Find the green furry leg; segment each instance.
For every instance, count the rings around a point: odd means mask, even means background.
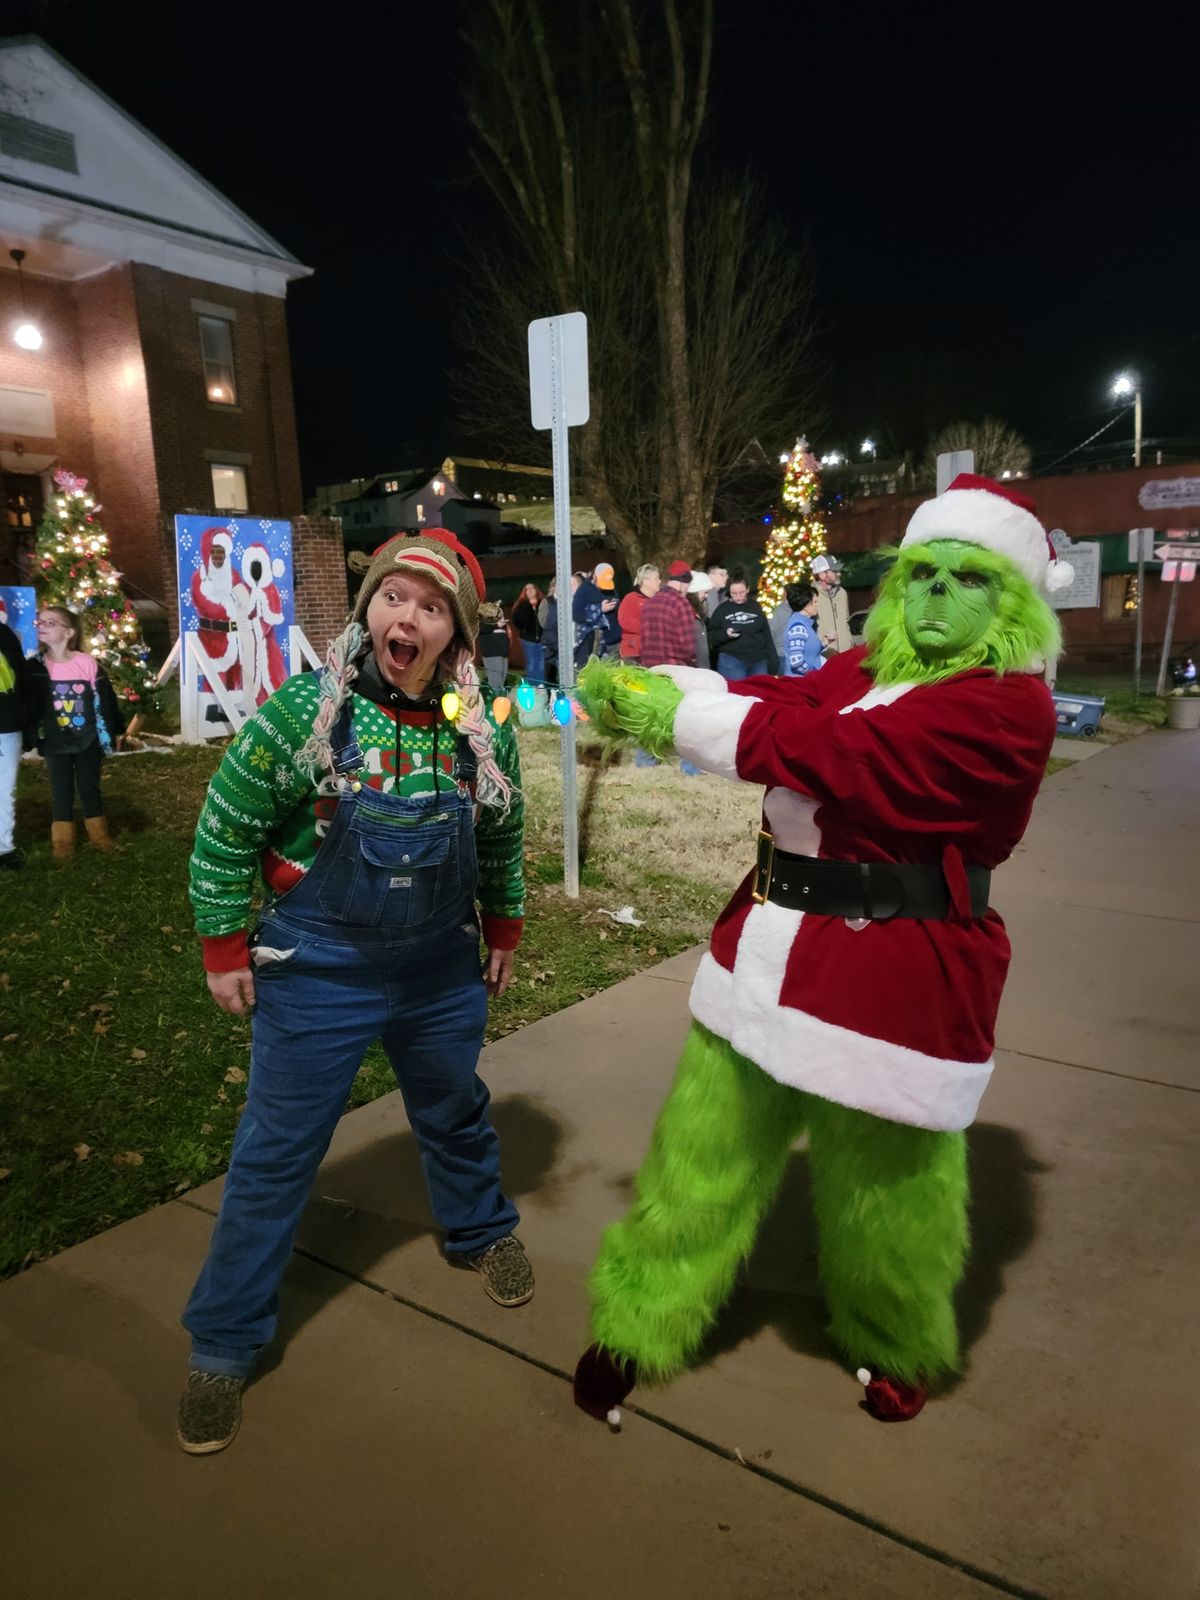
[[[752,1247],[762,1215],[778,1190],[789,1148],[803,1126],[805,1098],[795,1090],[780,1084],[701,1026],[693,1023],[670,1094],[659,1115],[649,1152],[636,1181],[637,1201],[625,1218],[607,1230],[589,1284],[593,1304],[592,1337],[615,1356],[636,1361],[642,1379],[666,1379],[682,1370],[729,1295],[737,1268]]]
[[[820,1239],[820,1272],[830,1314],[829,1333],[854,1366],[862,1365],[908,1383],[931,1380],[958,1367],[959,1346],[952,1294],[962,1275],[968,1239],[966,1151],[964,1134],[930,1131],[887,1121],[825,1101],[808,1100],[812,1186]]]

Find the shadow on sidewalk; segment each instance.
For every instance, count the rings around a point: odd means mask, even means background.
[[[789,1161],[777,1201],[766,1218],[733,1297],[704,1346],[702,1362],[732,1351],[766,1327],[773,1327],[792,1349],[819,1359],[843,1360],[825,1333],[826,1314],[817,1271],[818,1234],[812,1207],[807,1155],[796,1150]],[[1031,1155],[1020,1135],[1008,1127],[983,1123],[968,1130],[971,1248],[965,1275],[956,1297],[965,1372],[971,1349],[987,1329],[994,1306],[1004,1288],[1005,1269],[1027,1251],[1037,1236],[1036,1177],[1050,1169]],[[938,1386],[948,1394],[962,1379],[955,1377]]]
[[[322,1167],[295,1243],[298,1249],[335,1269],[325,1276],[326,1291],[320,1299],[290,1294],[286,1276],[280,1296],[280,1318],[276,1338],[257,1368],[256,1377],[264,1376],[284,1359],[287,1345],[306,1323],[358,1279],[376,1281],[380,1262],[418,1240],[427,1239],[429,1248],[440,1248],[440,1234],[430,1211],[417,1141],[407,1129],[381,1138]],[[554,1205],[558,1182],[555,1173],[564,1134],[562,1127],[535,1098],[516,1095],[492,1101],[491,1116],[500,1141],[502,1181],[506,1193],[520,1205],[521,1197],[537,1191],[540,1205]],[[386,1286],[402,1296],[405,1291],[403,1272],[389,1273]]]

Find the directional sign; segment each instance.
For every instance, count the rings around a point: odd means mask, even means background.
[[[1156,546],[1154,552],[1156,558],[1163,561],[1200,562],[1200,543],[1187,544],[1180,542],[1172,542],[1167,544]]]

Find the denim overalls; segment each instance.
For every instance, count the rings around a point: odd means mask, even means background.
[[[475,1072],[487,1015],[474,897],[477,882],[469,744],[460,737],[454,782],[436,796],[408,799],[358,785],[362,760],[346,706],[333,732],[334,770],[345,782],[328,832],[302,881],[268,906],[250,941],[256,989],[250,1081],[210,1252],[183,1315],[192,1338],[192,1367],[245,1377],[275,1330],[278,1286],[315,1176],[369,1043],[379,1038],[390,1060],[419,1146],[433,1213],[446,1234],[446,1254],[473,1257],[515,1229],[519,1214],[500,1189],[498,1140],[488,1118],[489,1094]]]

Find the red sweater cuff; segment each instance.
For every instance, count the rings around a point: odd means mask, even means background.
[[[483,941],[489,950],[515,950],[519,944],[523,933],[524,917],[510,918],[493,915],[485,912],[481,916],[481,925]]]
[[[222,973],[247,968],[251,965],[246,931],[242,929],[229,934],[218,936],[201,936],[205,972]]]

